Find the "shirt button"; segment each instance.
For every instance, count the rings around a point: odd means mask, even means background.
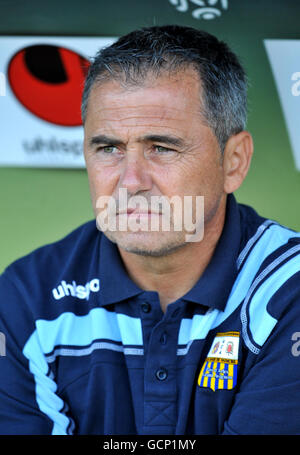
[[[164,345],[167,343],[167,335],[164,331],[164,334],[163,332],[160,338],[160,343]]]
[[[177,308],[172,314],[172,318],[176,318],[180,312],[181,311],[180,308]]]
[[[162,381],[166,379],[168,375],[168,373],[166,369],[162,368],[161,368],[156,371],[156,376],[158,380]]]
[[[143,304],[142,302],[141,308],[144,313],[149,313],[151,310],[151,306],[148,302],[144,302]]]

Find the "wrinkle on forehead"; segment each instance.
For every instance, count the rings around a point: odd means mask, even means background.
[[[111,116],[117,121],[127,118],[132,118],[146,115],[150,118],[167,118],[171,119],[178,115],[191,114],[200,116],[203,122],[205,121],[201,108],[202,104],[201,99],[202,88],[198,75],[194,70],[189,69],[170,75],[165,75],[158,78],[150,77],[144,81],[142,85],[131,87],[122,86],[119,81],[113,80],[95,84],[91,91],[90,96],[88,113],[91,111],[96,114]]]

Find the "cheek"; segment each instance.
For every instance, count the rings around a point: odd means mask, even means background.
[[[101,195],[111,195],[113,191],[118,180],[118,176],[116,170],[102,165],[96,162],[89,162],[86,167],[87,167],[88,178],[91,191],[93,197],[98,197]]]
[[[223,190],[224,181],[223,176],[223,172],[222,167],[218,161],[210,161],[208,160],[201,163],[196,163],[191,167],[189,176],[186,180],[185,193],[189,191],[192,194],[196,194],[208,197],[220,194]]]
[[[111,179],[107,176],[105,171],[102,168],[100,171],[94,168],[88,170],[89,187],[92,205],[96,219],[102,211],[107,209],[107,199],[114,195],[115,186],[112,184]]]

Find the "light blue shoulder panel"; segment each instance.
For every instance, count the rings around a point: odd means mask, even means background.
[[[263,345],[278,321],[268,311],[267,305],[272,297],[284,284],[290,278],[295,274],[300,271],[300,244],[297,244],[286,251],[269,264],[256,278],[252,284],[248,292],[242,307],[241,312],[242,331],[244,340],[246,345],[253,353],[258,354],[262,345]]]
[[[52,434],[59,435],[64,435],[69,433],[72,423],[68,417],[64,414],[65,404],[56,393],[57,385],[49,373],[49,365],[57,355],[80,356],[88,355],[95,349],[103,349],[118,350],[126,354],[143,355],[143,344],[141,323],[140,319],[110,312],[103,308],[95,308],[86,315],[80,316],[70,312],[64,313],[54,320],[36,320],[36,329],[30,337],[24,347],[23,354],[29,361],[29,368],[35,379],[36,399],[39,407],[53,422],[53,429]]]
[[[237,277],[230,294],[224,311],[220,311],[216,309],[209,311],[203,315],[196,315],[191,319],[183,319],[181,323],[178,340],[178,344],[182,346],[177,351],[177,355],[186,355],[191,344],[195,340],[205,339],[209,331],[217,327],[227,319],[238,307],[246,297],[257,272],[266,258],[281,246],[287,243],[290,238],[295,237],[300,237],[300,233],[295,232],[267,219],[258,229],[254,235],[248,242],[240,254],[237,261],[237,268],[240,269]],[[242,268],[240,267],[246,256],[247,256]],[[254,321],[251,326],[255,325]]]

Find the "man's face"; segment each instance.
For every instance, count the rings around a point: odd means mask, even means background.
[[[134,196],[144,196],[149,203],[149,211],[137,207],[134,212],[129,210],[116,215],[118,220],[134,222],[135,227],[142,220],[145,226],[145,219],[149,225],[167,216],[163,208],[159,213],[151,207],[152,196],[162,196],[166,198],[178,197],[184,202],[184,196],[193,197],[193,222],[196,214],[195,196],[204,196],[204,241],[206,231],[213,223],[219,208],[220,201],[224,195],[223,186],[224,180],[221,155],[216,137],[210,128],[206,125],[201,113],[201,89],[198,76],[191,68],[172,75],[164,75],[157,78],[150,78],[140,87],[125,87],[115,80],[94,85],[89,96],[86,120],[84,128],[85,134],[84,149],[93,206],[97,218],[99,214],[99,198],[103,196],[111,196],[119,201],[120,189],[126,190],[128,201]],[[186,232],[184,228],[180,231],[173,229],[175,220],[171,220],[171,230],[162,230],[161,223],[159,230],[144,229],[108,230],[104,233],[121,248],[138,254],[160,256],[184,246],[186,242]]]

